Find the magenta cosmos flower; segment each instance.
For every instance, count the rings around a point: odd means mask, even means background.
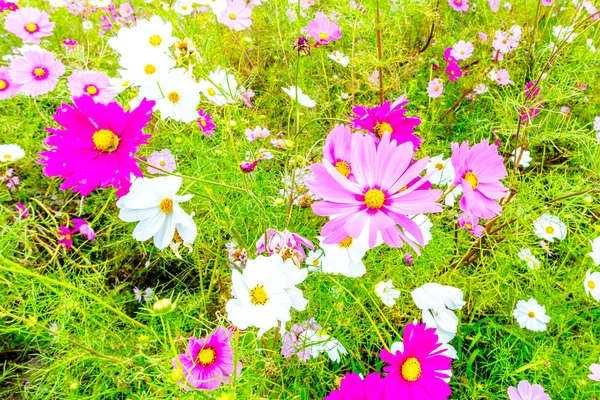
[[[449,5],[455,10],[461,12],[467,12],[469,9],[468,0],[448,0]]]
[[[179,364],[176,359],[172,360],[173,367],[177,370],[180,364],[186,382],[181,384],[185,390],[189,390],[190,386],[197,389],[208,390],[213,390],[219,387],[222,382],[227,383],[234,370],[232,349],[229,340],[229,332],[220,326],[219,326],[213,334],[207,337],[198,339],[194,337],[189,337],[188,347],[185,353],[178,356]],[[241,363],[238,363],[235,373],[239,374],[242,367]]]
[[[421,139],[414,134],[414,128],[422,122],[419,117],[405,117],[406,109],[402,107],[407,104],[409,100],[405,100],[405,96],[401,96],[393,102],[387,101],[381,106],[370,107],[357,106],[352,110],[355,115],[352,122],[355,129],[363,129],[373,134],[377,140],[381,139],[384,133],[391,133],[391,140],[395,140],[399,144],[406,142],[412,142],[415,149],[419,147]]]
[[[54,59],[54,54],[44,50],[39,51],[27,51],[21,56],[14,56],[9,67],[9,74],[14,83],[21,85],[20,92],[26,95],[36,96],[48,93],[56,87],[59,76],[63,75],[65,71],[65,67],[61,61]]]
[[[336,40],[338,40],[342,37],[341,31],[337,23],[331,22],[325,14],[321,12],[317,12],[314,19],[308,22],[308,24],[305,30],[307,34],[316,40],[314,47],[318,47]]]
[[[448,75],[449,81],[453,82],[457,81],[459,77],[460,77],[464,74],[463,73],[461,69],[458,65],[458,64],[453,63],[449,63],[445,71]]]
[[[349,181],[336,167],[327,162],[309,167],[315,178],[305,180],[306,186],[324,200],[313,204],[312,209],[318,215],[332,217],[324,226],[321,233],[326,244],[339,243],[350,238],[358,238],[365,227],[369,228],[369,247],[375,247],[379,233],[385,243],[392,247],[401,247],[405,241],[418,252],[418,248],[397,225],[398,224],[415,238],[420,245],[424,244],[423,236],[417,224],[407,216],[430,212],[441,212],[441,205],[435,202],[442,194],[442,190],[425,190],[427,179],[419,176],[426,167],[429,157],[412,163],[413,145],[410,141],[399,145],[394,141],[390,141],[390,135],[385,133],[377,147],[371,137],[356,133],[352,137],[350,163],[356,182]]]
[[[508,395],[510,400],[551,400],[550,396],[544,392],[544,390],[542,386],[538,384],[531,385],[527,380],[521,380],[516,388],[512,386],[508,388]]]
[[[151,117],[154,102],[143,99],[138,107],[132,111],[124,111],[118,103],[113,102],[106,105],[94,102],[88,95],[74,99],[74,106],[63,104],[52,117],[65,129],[46,128],[52,135],[44,139],[47,145],[55,147],[51,150],[39,153],[42,158],[40,163],[45,165],[44,170],[45,176],[59,176],[65,180],[59,189],[64,190],[70,188],[84,196],[99,187],[106,188],[111,185],[118,189],[117,193],[119,197],[127,193],[131,185],[130,174],[140,177],[143,176],[135,160],[135,155],[140,145],[147,144],[146,139],[152,136],[142,131]]]
[[[345,125],[337,124],[327,137],[323,149],[323,161],[329,163],[333,166],[345,177],[351,180],[355,180],[352,173],[351,158],[351,150],[352,134],[349,128]]]
[[[116,94],[116,93],[109,89],[110,84],[108,76],[105,73],[96,71],[77,71],[68,77],[68,81],[67,85],[73,98],[88,95],[96,102],[106,104],[112,101]]]
[[[59,240],[57,241],[58,245],[63,247],[67,251],[71,249],[72,245],[72,239],[73,235],[75,232],[70,229],[66,226],[60,226],[58,229]]]
[[[198,110],[199,118],[197,121],[198,127],[202,130],[206,137],[212,136],[215,132],[216,124],[212,121],[211,116],[202,109]]]
[[[381,379],[379,373],[373,373],[366,376],[364,380],[357,373],[347,373],[340,383],[340,389],[332,391],[324,400],[378,400],[383,399],[383,388],[384,380]]]
[[[455,176],[452,186],[462,186],[463,194],[459,204],[462,211],[475,217],[489,219],[501,214],[501,207],[495,200],[507,196],[508,190],[499,180],[507,176],[503,158],[498,153],[497,145],[489,144],[487,138],[469,149],[469,141],[463,142],[459,147],[458,143],[452,143],[452,152],[451,161],[455,171]]]
[[[5,29],[21,38],[24,43],[39,44],[41,37],[50,36],[55,25],[55,24],[49,21],[49,16],[47,13],[31,7],[24,7],[8,14],[5,20]]]
[[[246,29],[251,26],[252,22],[250,16],[252,13],[252,9],[246,2],[246,0],[228,0],[226,7],[217,17],[218,21],[229,27],[229,28],[237,31]]]
[[[384,378],[384,396],[380,398],[391,399],[416,400],[433,399],[438,400],[447,399],[451,394],[451,389],[445,379],[449,379],[452,359],[442,354],[445,350],[436,333],[436,328],[427,328],[426,324],[415,323],[406,326],[403,335],[403,343],[396,343],[391,347],[392,352],[384,349],[380,354],[381,359],[390,365],[382,369],[388,373]]]
[[[0,67],[0,101],[17,95],[21,87],[21,85],[14,83],[10,77],[9,72],[9,67]]]

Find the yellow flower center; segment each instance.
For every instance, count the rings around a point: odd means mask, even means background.
[[[6,160],[8,160],[12,159],[12,155],[8,154],[6,154],[2,157]]]
[[[210,96],[214,96],[216,93],[216,91],[212,88],[208,88],[207,91]]]
[[[154,47],[155,47],[159,46],[162,42],[162,38],[158,35],[154,35],[149,38],[149,43]]]
[[[33,72],[36,77],[40,77],[40,78],[45,76],[46,75],[46,71],[42,68],[35,68]]]
[[[33,33],[37,32],[38,30],[38,26],[35,24],[33,23],[29,23],[25,25],[25,28],[28,32]]]
[[[162,159],[159,163],[160,166],[165,166],[166,164],[167,163],[163,160]]]
[[[159,204],[159,208],[163,213],[168,214],[172,213],[173,211],[173,203],[172,199],[168,198],[164,198]]]
[[[438,170],[442,170],[443,168],[443,164],[440,162],[439,162],[435,164],[435,168]]]
[[[409,357],[403,364],[401,368],[401,373],[403,378],[408,381],[411,382],[418,380],[421,375],[422,370],[419,361],[413,357]]]
[[[316,259],[312,261],[312,265],[316,267],[317,266],[319,265],[319,261],[320,260]]]
[[[554,234],[555,230],[552,226],[548,226],[545,228],[545,232],[550,235]]]
[[[435,86],[434,89],[436,91],[440,90],[439,89],[439,86]]]
[[[319,33],[319,38],[322,40],[326,40],[328,38],[328,34],[324,32],[320,32],[322,33]]]
[[[339,247],[344,248],[348,248],[352,245],[353,241],[353,238],[349,236],[350,237],[348,237],[340,242],[339,244],[338,242]]]
[[[466,53],[464,52],[466,51],[462,50],[461,49],[460,54],[464,54],[463,55]]]
[[[3,90],[5,90],[8,86],[8,84],[6,80],[4,80],[0,79],[0,91]]]
[[[383,136],[383,134],[387,132],[387,133],[392,134],[393,130],[390,124],[386,122],[382,122],[384,123],[379,123],[374,127],[373,132],[377,138],[381,139]]]
[[[506,44],[508,41],[507,37],[506,39],[505,37],[502,41],[503,44]]]
[[[596,286],[594,281],[590,280],[587,283],[588,288],[592,290],[595,289]]]
[[[472,189],[473,190],[477,189],[478,185],[478,179],[476,175],[472,172],[468,172],[464,175],[463,179],[465,180],[471,185]]]
[[[346,178],[350,175],[351,170],[349,165],[347,162],[343,161],[338,161],[334,166],[337,171]]]
[[[149,75],[151,75],[155,73],[156,72],[156,68],[155,66],[151,64],[147,64],[144,68],[144,72]]]
[[[252,304],[257,305],[265,305],[269,299],[265,290],[263,286],[262,285],[258,285],[250,291],[250,296]]]
[[[98,93],[98,89],[97,87],[93,85],[90,85],[85,88],[86,93],[87,93],[92,96],[97,94]]]
[[[176,103],[180,100],[180,96],[178,92],[173,91],[169,93],[168,94],[168,100],[172,102],[172,103]]]
[[[364,202],[368,208],[373,209],[380,209],[383,205],[386,199],[385,194],[381,190],[377,189],[371,189],[365,193],[364,198]]]
[[[196,362],[204,366],[205,366],[213,364],[216,358],[216,351],[211,348],[203,348],[198,354],[197,359],[196,357]]]
[[[468,223],[465,223],[465,228],[468,230],[472,230],[473,228],[472,224]]]
[[[235,15],[237,14],[231,13],[230,12],[229,17],[231,20],[236,20],[237,16]]]
[[[455,4],[460,5],[462,2],[462,0],[456,0],[455,3]]]
[[[115,133],[110,130],[102,129],[97,131],[93,134],[92,139],[96,149],[106,153],[110,153],[116,150],[119,144],[120,139]]]
[[[452,69],[450,72],[451,75],[454,75],[455,73],[454,69],[453,71]]]
[[[200,120],[200,124],[202,127],[206,127],[207,125],[206,121],[202,119]]]
[[[532,311],[528,312],[529,319],[530,318],[534,318],[536,316],[535,312]]]
[[[121,87],[127,87],[130,83],[130,81],[128,80],[124,81],[123,81],[121,85],[123,86]]]
[[[70,240],[72,239],[72,235],[68,234],[66,234],[65,237],[66,240]]]

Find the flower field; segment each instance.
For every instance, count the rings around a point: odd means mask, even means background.
[[[366,0],[64,0],[0,2],[0,399],[213,399],[436,400],[451,399],[569,400],[600,399],[600,4],[591,0],[488,1]]]

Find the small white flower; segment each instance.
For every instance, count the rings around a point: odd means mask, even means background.
[[[517,166],[521,167],[526,168],[530,166],[530,163],[532,159],[530,155],[530,151],[520,148],[513,151],[511,160],[512,160],[514,164],[520,156],[519,165]]]
[[[340,362],[340,354],[347,355],[348,353],[344,346],[336,339],[327,334],[322,330],[316,331],[309,329],[300,334],[299,339],[300,342],[305,344],[306,347],[310,349],[311,358],[317,358],[321,353],[325,352],[333,362]]]
[[[0,144],[0,162],[5,162],[14,161],[19,159],[25,156],[24,150],[19,145],[13,144]]]
[[[328,57],[335,62],[345,67],[348,65],[350,60],[349,57],[338,51],[335,51],[337,52],[333,54],[329,54]]]
[[[111,0],[89,0],[89,4],[97,8],[105,8],[111,5]]]
[[[298,102],[301,105],[310,108],[314,107],[317,103],[307,95],[303,94],[302,90],[294,85],[289,88],[282,88],[283,91],[294,100]]]
[[[316,250],[308,252],[305,260],[305,264],[308,265],[308,272],[321,272],[322,261],[324,257],[323,249],[316,249]]]
[[[49,3],[51,7],[56,8],[60,8],[64,6],[65,5],[63,0],[49,0]]]
[[[422,286],[412,291],[411,295],[417,307],[423,311],[422,316],[423,320],[427,325],[438,329],[438,335],[443,342],[447,343],[455,336],[458,328],[458,319],[454,313],[449,310],[458,310],[464,306],[463,293],[460,289],[450,286],[446,286],[435,283],[427,283]]]
[[[455,205],[456,199],[458,197],[463,194],[462,190],[462,186],[458,185],[447,194],[445,198],[445,205],[452,207]],[[448,184],[448,190],[451,186],[451,184]]]
[[[568,43],[570,43],[575,39],[576,35],[574,32],[574,28],[571,26],[567,26],[565,27],[558,25],[552,28],[553,35],[560,41],[564,40]]]
[[[93,28],[93,24],[92,21],[86,19],[82,24],[82,29],[88,31],[86,30],[91,30]]]
[[[227,1],[225,0],[197,0],[193,2],[199,4],[203,5],[207,5],[211,8],[212,12],[216,15],[218,15],[223,12],[226,8],[227,6]],[[255,4],[256,6],[256,1]]]
[[[389,307],[393,307],[400,295],[400,291],[395,288],[391,280],[386,281],[382,281],[375,285],[375,291],[376,295],[380,298],[385,305]]]
[[[588,253],[592,258],[595,264],[596,265],[600,265],[600,236],[592,241],[590,241],[592,248],[592,252]]]
[[[546,313],[545,307],[538,304],[538,302],[533,298],[531,298],[527,301],[519,300],[516,308],[513,312],[513,314],[520,326],[529,330],[539,332],[547,330],[546,324],[550,321],[550,317]]]
[[[202,93],[206,96],[208,100],[217,105],[220,106],[230,103],[234,103],[240,97],[241,93],[238,87],[238,84],[233,74],[228,74],[226,69],[222,69],[219,67],[214,71],[210,72],[207,79],[201,79],[199,83]]]
[[[561,240],[565,239],[567,232],[567,228],[565,224],[557,217],[549,214],[544,214],[533,222],[534,232],[539,238],[553,242],[555,238]]]
[[[591,272],[591,270],[587,270],[584,285],[585,291],[587,295],[592,295],[595,301],[600,301],[600,272]]]
[[[185,16],[190,15],[194,10],[194,8],[191,2],[187,0],[177,0],[173,5],[172,7],[175,12],[180,15]]]
[[[434,173],[430,176],[429,180],[432,184],[441,185],[445,185],[452,182],[454,178],[454,169],[450,158],[444,160],[442,153],[440,155],[430,158],[429,162],[427,166],[427,174]]]
[[[532,254],[530,249],[523,249],[517,254],[519,258],[525,261],[530,269],[535,269],[539,268],[540,264],[539,260]]]
[[[422,310],[422,316],[423,322],[429,326],[437,329],[437,333],[440,341],[447,343],[455,337],[458,329],[458,318],[454,312],[444,307],[438,307],[440,308]]]
[[[588,47],[590,52],[592,53],[596,53],[597,50],[593,43],[593,41],[592,39],[588,39],[587,38],[586,43]]]
[[[109,85],[109,90],[118,94],[122,93],[127,88],[131,87],[132,83],[131,81],[116,77],[114,78],[109,78],[110,86]]]

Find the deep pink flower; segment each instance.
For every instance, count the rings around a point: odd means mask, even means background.
[[[452,47],[449,47],[445,49],[444,56],[445,61],[450,64],[451,63],[456,63],[458,60],[452,56]]]
[[[11,61],[9,72],[10,77],[16,84],[21,85],[20,92],[26,95],[36,96],[48,93],[53,90],[56,86],[59,76],[63,75],[65,71],[65,67],[61,61],[54,59],[54,54],[44,50],[39,51],[27,51],[21,56],[14,56]]]
[[[216,127],[215,123],[211,121],[211,116],[202,109],[198,110],[199,118],[197,121],[198,126],[204,133],[206,137],[212,136],[215,132],[214,130]]]
[[[183,372],[185,381],[180,383],[183,389],[188,390],[192,387],[197,389],[206,390],[213,390],[219,387],[221,383],[227,383],[234,372],[233,355],[228,331],[219,326],[213,334],[207,337],[198,339],[194,337],[189,338],[188,346],[185,353],[178,355],[179,363],[173,358],[172,363],[175,370],[179,369],[179,364]],[[240,373],[243,364],[238,363],[236,370],[236,374]]]
[[[448,75],[449,80],[452,82],[457,81],[459,77],[460,77],[464,74],[463,73],[461,69],[457,64],[453,63],[449,63],[445,71]]]
[[[554,0],[541,0],[541,4],[545,6],[551,6],[554,2]]]
[[[403,258],[404,261],[406,265],[411,266],[414,264],[414,260],[412,254],[410,253],[406,253]]]
[[[332,391],[324,400],[377,400],[384,399],[383,394],[384,382],[379,373],[372,373],[366,376],[364,380],[357,373],[347,373],[340,383],[340,389]]]
[[[404,240],[418,253],[418,247],[398,228],[397,224],[413,236],[420,245],[424,244],[422,233],[417,224],[407,216],[428,212],[441,212],[441,205],[435,202],[442,194],[442,190],[426,190],[427,179],[419,176],[425,168],[429,159],[425,158],[411,164],[413,155],[413,143],[407,142],[399,145],[394,141],[390,141],[390,134],[384,134],[377,147],[371,137],[355,133],[352,137],[350,162],[356,182],[349,181],[331,163],[313,164],[309,169],[314,173],[314,179],[306,179],[304,184],[323,200],[313,204],[312,209],[318,215],[332,218],[323,228],[321,233],[325,238],[324,243],[338,243],[350,237],[358,238],[367,225],[369,230],[369,247],[375,247],[379,232],[382,236],[383,241],[392,247],[401,247]]]
[[[531,81],[526,84],[525,90],[526,96],[529,100],[534,100],[538,95],[540,90],[540,86],[536,86],[536,82],[535,81]],[[532,90],[532,89],[535,85],[535,89]]]
[[[95,102],[106,104],[112,101],[117,94],[110,89],[110,84],[108,76],[104,72],[92,71],[75,71],[68,78],[67,86],[70,91],[73,98],[88,95],[93,98]]]
[[[21,86],[13,81],[10,77],[9,72],[9,67],[0,67],[0,101],[14,96],[18,94],[20,90]]]
[[[46,12],[30,7],[24,7],[12,12],[6,16],[5,23],[5,29],[21,38],[24,44],[25,43],[39,44],[41,37],[50,36],[55,25],[54,23],[49,21],[49,16]]]
[[[74,225],[73,232],[74,233],[79,232],[83,236],[87,238],[88,240],[93,241],[95,240],[96,236],[95,232],[87,221],[77,218],[73,218],[72,221]]]
[[[144,134],[142,130],[151,118],[154,102],[143,99],[138,107],[132,111],[125,111],[118,103],[113,102],[106,105],[94,102],[89,95],[74,99],[74,106],[63,104],[54,115],[55,121],[65,129],[46,128],[52,135],[45,139],[45,144],[56,147],[50,150],[40,153],[41,159],[40,163],[45,165],[44,170],[45,176],[59,176],[65,180],[59,189],[64,190],[70,188],[84,196],[99,187],[106,188],[112,186],[118,189],[117,194],[120,197],[126,194],[131,186],[130,174],[139,177],[143,176],[135,160],[135,155],[140,145],[145,144],[151,134]]]
[[[460,214],[458,221],[460,227],[473,234],[473,236],[478,237],[482,236],[484,230],[484,226],[478,225],[479,219],[475,216],[470,216],[466,214]]]
[[[390,399],[416,400],[431,399],[441,400],[448,398],[451,394],[450,386],[443,380],[450,377],[452,359],[442,354],[446,351],[439,339],[434,328],[427,328],[426,324],[415,323],[406,325],[403,335],[403,342],[398,348],[392,347],[393,353],[384,349],[380,354],[381,359],[390,365],[382,369],[388,373],[384,378],[384,394],[381,398]]]
[[[488,143],[487,138],[470,148],[467,140],[459,146],[457,142],[452,143],[452,152],[451,161],[455,171],[453,186],[462,185],[463,195],[459,204],[462,211],[468,214],[484,219],[489,219],[501,213],[501,207],[495,200],[504,197],[509,193],[507,189],[499,180],[507,176],[503,158],[498,153],[497,146]]]
[[[368,107],[360,106],[354,107],[352,111],[355,115],[352,120],[354,129],[363,129],[370,133],[379,141],[386,132],[391,134],[391,140],[395,140],[399,144],[411,141],[416,151],[422,140],[414,134],[414,128],[421,123],[420,117],[405,117],[406,110],[403,106],[409,103],[404,96],[401,96],[393,102],[387,101],[381,106]]]
[[[323,149],[323,161],[329,163],[333,166],[345,177],[352,180],[354,179],[352,171],[351,158],[351,148],[352,134],[349,128],[345,125],[337,124],[331,132],[327,135]]]
[[[309,240],[287,230],[282,231],[278,231],[269,227],[266,231],[256,243],[256,254],[261,254],[266,251],[268,256],[269,256],[275,253],[280,255],[285,260],[291,258],[298,266],[306,259],[306,253],[303,247],[304,246],[314,251],[314,244]]]
[[[449,5],[455,10],[461,12],[467,12],[469,9],[468,0],[448,0]]]
[[[512,386],[508,388],[508,395],[510,400],[551,400],[550,396],[544,392],[544,390],[542,386],[538,384],[531,385],[527,380],[521,380],[516,388]]]
[[[256,167],[258,163],[258,160],[254,160],[253,162],[247,161],[245,161],[241,162],[239,166],[242,171],[248,173],[253,171]]]
[[[252,23],[252,19],[249,18],[252,13],[252,8],[247,5],[246,0],[228,0],[226,8],[219,14],[217,16],[218,21],[229,27],[229,28],[237,31],[247,29]]]
[[[76,40],[69,38],[65,40],[64,39],[63,44],[67,50],[74,51],[76,48],[78,44],[78,43]]]
[[[72,246],[72,239],[74,232],[69,229],[68,227],[64,226],[60,226],[58,229],[58,233],[59,237],[58,244],[68,251]]]
[[[308,24],[305,30],[307,34],[316,40],[314,47],[317,47],[340,39],[342,35],[338,24],[330,21],[328,17],[323,12],[317,12],[314,19],[308,22]]]
[[[7,10],[12,11],[10,12],[15,11],[19,9],[18,5],[12,2],[6,2],[2,0],[0,0],[0,13],[2,13]]]
[[[19,213],[19,218],[23,219],[27,217],[28,215],[28,211],[26,206],[19,202],[15,206],[16,211]]]

